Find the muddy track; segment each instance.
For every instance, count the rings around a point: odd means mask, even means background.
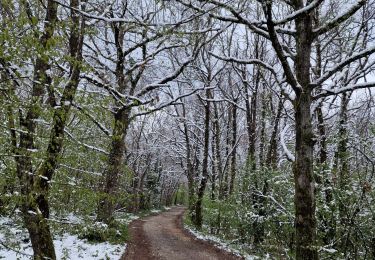
[[[185,207],[175,207],[170,210],[155,216],[150,216],[140,220],[133,221],[129,228],[131,238],[125,255],[120,259],[125,260],[147,260],[151,259],[166,260],[235,260],[242,259],[216,247],[209,242],[197,239],[184,229],[182,225],[182,219]]]

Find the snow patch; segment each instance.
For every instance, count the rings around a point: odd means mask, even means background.
[[[69,259],[73,260],[78,259],[85,259],[89,260],[100,259],[117,259],[121,256],[124,251],[126,246],[120,245],[112,245],[108,243],[90,244],[87,241],[79,239],[76,235],[65,235],[54,240],[55,249],[57,259]],[[19,252],[15,252],[0,245],[0,258],[9,259],[30,259],[29,255],[33,255],[32,249],[30,243],[22,243],[19,247]]]
[[[228,243],[214,236],[203,234],[197,231],[185,226],[185,229],[195,237],[200,240],[212,242],[213,245],[227,252],[231,253],[240,257],[245,257],[246,260],[253,260],[260,259],[259,257],[251,255],[241,253],[237,250],[234,249],[230,247]]]
[[[126,244],[114,245],[107,242],[99,243],[91,243],[84,239],[79,239],[77,235],[64,234],[63,236],[55,236],[54,243],[57,259],[65,259],[74,260],[83,259],[87,260],[108,259],[119,259],[126,249]],[[17,259],[24,260],[32,258],[33,252],[30,241],[29,242],[27,231],[18,227],[11,218],[4,217],[0,217],[0,259]],[[80,219],[71,214],[66,218],[72,222],[80,222]]]

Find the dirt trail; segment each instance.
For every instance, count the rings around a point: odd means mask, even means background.
[[[185,208],[183,207],[175,207],[170,210],[159,215],[147,217],[141,220],[137,220],[132,223],[129,228],[130,234],[132,239],[127,248],[126,253],[122,258],[124,260],[147,260],[151,259],[170,260],[237,260],[242,258],[237,257],[219,249],[208,242],[196,239],[182,228],[182,218]]]

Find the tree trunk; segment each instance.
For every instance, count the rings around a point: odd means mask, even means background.
[[[248,132],[249,144],[248,157],[249,169],[251,172],[255,172],[257,166],[256,165],[255,148],[256,150],[256,136],[257,120],[256,122],[257,110],[258,89],[260,78],[260,76],[259,67],[256,72],[255,89],[252,93],[250,107],[248,104],[247,107],[247,116]],[[247,95],[247,98],[250,98],[248,94],[248,91],[246,91]]]
[[[349,177],[350,179],[349,170],[349,162],[348,139],[348,131],[347,127],[348,119],[348,106],[350,94],[345,92],[342,96],[339,127],[338,138],[338,145],[336,157],[336,165],[335,170],[337,175],[338,181],[338,189],[340,192],[340,198],[338,199],[339,213],[340,223],[343,228],[341,236],[345,236],[346,231],[346,227],[349,227],[351,225],[350,216],[348,205],[346,204],[346,200],[348,197],[345,192],[350,184]],[[347,239],[343,239],[341,243],[341,247],[346,249],[348,247],[348,243],[351,243]]]
[[[339,187],[341,190],[345,190],[348,181],[349,171],[348,156],[349,158],[348,151],[348,132],[347,127],[348,117],[347,113],[349,100],[346,92],[342,96],[339,127],[338,140],[337,158],[338,164],[337,166],[339,173],[338,179],[339,183]]]
[[[232,195],[234,191],[234,186],[236,174],[236,161],[237,151],[236,147],[237,135],[237,107],[234,103],[233,105],[232,112],[232,145],[231,143],[232,149],[231,162],[230,169],[231,175],[229,191],[229,195]],[[237,102],[237,98],[233,101],[236,103]]]
[[[217,164],[214,159],[212,162],[212,166],[211,183],[211,200],[214,201],[216,197],[216,188],[217,172]],[[215,143],[216,133],[214,132],[211,139],[211,152],[212,156],[214,156],[216,152],[215,149]]]
[[[17,171],[21,184],[21,195],[22,193],[21,208],[22,214],[25,226],[28,230],[34,254],[34,259],[38,260],[45,259],[56,259],[55,251],[49,226],[47,221],[40,210],[33,194],[33,187],[34,181],[33,176],[29,174],[32,170],[31,158],[23,155],[17,159]],[[21,140],[21,144],[28,140],[24,135]]]
[[[221,133],[220,129],[219,116],[217,105],[217,103],[213,103],[214,108],[214,112],[215,120],[213,120],[215,145],[215,154],[212,155],[215,156],[215,162],[219,180],[219,198],[221,197],[220,193],[221,193],[220,187],[222,187],[223,177],[223,170],[221,154],[221,150],[220,141]]]
[[[32,160],[30,149],[34,149],[34,136],[36,132],[36,124],[35,120],[39,118],[41,114],[41,106],[45,91],[45,87],[51,85],[51,78],[47,75],[47,71],[50,67],[48,63],[48,59],[37,58],[35,63],[34,72],[34,78],[32,92],[31,103],[25,118],[20,114],[20,124],[24,131],[20,135],[20,142],[19,147],[14,147],[17,169],[17,174],[20,181],[22,198],[21,201],[21,209],[25,226],[29,232],[30,238],[34,253],[34,259],[56,259],[55,251],[51,234],[48,224],[43,213],[38,206],[35,196],[39,191],[34,189],[34,184],[37,174],[33,171]],[[48,1],[44,32],[40,39],[41,46],[47,51],[48,49],[48,41],[53,37],[57,18],[57,4],[53,1]]]
[[[43,164],[38,173],[39,178],[35,179],[35,189],[38,194],[36,200],[42,213],[45,218],[49,218],[49,205],[48,200],[49,188],[49,184],[58,166],[58,160],[63,147],[64,135],[65,126],[69,117],[69,113],[79,84],[80,68],[80,64],[78,63],[82,61],[83,31],[83,27],[80,29],[80,17],[78,12],[72,10],[71,16],[72,20],[71,34],[69,39],[70,55],[73,60],[70,64],[70,79],[63,92],[63,95],[60,101],[61,105],[55,111],[53,118],[53,123],[46,155],[46,159]],[[71,8],[79,8],[79,0],[72,0],[70,4]],[[49,93],[53,96],[54,96],[54,93]]]
[[[208,179],[208,157],[209,149],[210,117],[210,102],[209,104],[208,100],[204,106],[205,107],[204,138],[204,149],[203,153],[202,172],[202,177],[200,183],[199,190],[198,188],[197,200],[195,206],[195,222],[194,224],[195,226],[199,231],[202,227],[203,218],[202,213],[202,205],[204,193]],[[211,97],[210,92],[210,90],[206,90],[206,97],[209,98]]]
[[[186,167],[188,183],[188,207],[191,219],[193,219],[194,203],[195,188],[194,177],[194,171],[192,162],[191,143],[190,145],[189,130],[188,125],[186,119],[186,111],[185,106],[186,105],[182,104],[182,118],[184,118],[184,131],[183,129],[184,134],[186,150]]]
[[[295,212],[296,218],[295,222],[296,228],[296,259],[318,259],[318,256],[315,242],[316,238],[315,202],[315,185],[313,173],[313,149],[314,145],[312,123],[312,119],[310,110],[311,104],[311,98],[310,93],[302,93],[296,100],[295,114],[296,136],[296,160],[294,166],[295,196]]]
[[[318,123],[318,131],[320,136],[319,143],[319,162],[325,169],[325,165],[327,160],[327,149],[326,136],[326,132],[323,115],[322,107],[322,103],[319,103],[319,104],[316,111],[317,115]],[[321,44],[319,40],[319,38],[316,45],[316,53],[317,57],[316,66],[316,71],[317,77],[321,77],[322,73],[322,55]],[[315,17],[316,23],[319,24],[319,14],[317,13],[316,12]]]
[[[296,38],[296,52],[297,52],[295,64],[296,78],[299,85],[295,85],[296,98],[294,103],[295,115],[295,122],[296,142],[295,147],[296,153],[294,167],[295,197],[295,214],[296,236],[296,259],[300,260],[318,259],[318,253],[316,245],[315,186],[313,166],[314,156],[314,136],[312,124],[311,106],[312,102],[311,98],[310,75],[311,64],[310,63],[313,37],[312,30],[312,13],[299,17],[295,19],[297,33]],[[299,9],[304,7],[303,1],[295,1],[295,8]]]
[[[219,199],[222,200],[222,199],[227,197],[228,193],[228,181],[229,169],[228,164],[229,163],[225,164],[222,170],[222,181],[220,187]],[[230,132],[230,127],[233,119],[232,118],[232,113],[229,113],[228,111],[228,122],[226,126],[226,143],[225,154],[227,159],[230,155],[229,156],[230,150],[231,137]]]
[[[284,99],[280,98],[278,104],[277,112],[274,123],[273,129],[270,140],[269,149],[267,153],[267,156],[266,163],[269,168],[274,169],[276,168],[277,156],[277,137],[279,129],[279,123],[281,118],[281,114],[283,106],[283,100]]]
[[[262,101],[261,112],[261,128],[260,133],[259,152],[259,165],[262,170],[263,168],[265,163],[264,160],[264,150],[266,139],[265,131],[266,125],[266,109],[267,105],[266,98],[266,93],[262,93],[262,98],[261,103]]]
[[[123,158],[125,151],[125,138],[129,123],[129,115],[130,111],[122,109],[118,111],[115,115],[115,124],[112,137],[112,141],[110,153],[109,155],[107,168],[105,172],[105,178],[102,193],[102,195],[98,204],[97,216],[97,220],[109,223],[113,220],[113,216],[115,195],[118,180],[123,164]]]
[[[38,208],[35,202],[28,202],[22,206],[23,219],[26,224],[26,227],[29,233],[34,255],[34,260],[51,259],[56,259],[55,251],[51,233],[47,220],[43,216],[43,215],[39,213],[35,213]]]

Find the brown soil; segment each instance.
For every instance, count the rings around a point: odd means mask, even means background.
[[[224,251],[216,247],[211,243],[197,239],[183,228],[182,219],[185,209],[184,207],[175,207],[170,210],[155,216],[150,216],[140,220],[133,221],[129,228],[131,239],[125,254],[121,259],[132,260],[148,260],[152,259],[165,260],[233,260],[243,259]]]

